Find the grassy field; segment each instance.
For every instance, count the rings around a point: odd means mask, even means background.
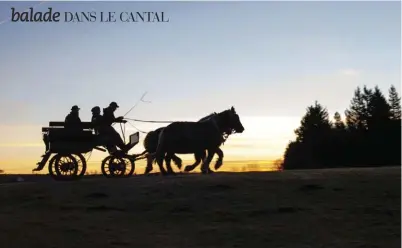
[[[401,244],[401,178],[400,167],[383,168],[337,169],[275,172],[217,173],[211,175],[189,174],[165,177],[159,175],[149,176],[137,176],[126,179],[108,179],[100,177],[88,177],[78,182],[55,182],[44,176],[24,176],[25,181],[20,183],[12,182],[15,176],[1,176],[0,193],[0,246],[6,248],[54,247],[59,248],[144,247],[220,247],[276,247],[294,248],[315,247],[363,248],[369,247],[399,248]]]

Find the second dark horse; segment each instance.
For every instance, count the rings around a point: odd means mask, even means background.
[[[208,151],[208,156],[203,162],[201,169],[202,173],[209,173],[209,165],[215,153],[216,153],[223,141],[222,135],[225,130],[233,130],[238,133],[242,133],[244,128],[233,106],[232,108],[213,115],[207,120],[200,122],[174,122],[162,129],[159,136],[158,145],[155,155],[159,167],[162,174],[175,174],[171,167],[170,162],[174,154],[183,154],[200,153],[206,150]],[[163,166],[163,161],[166,160],[167,172]]]
[[[158,146],[159,136],[164,127],[162,127],[148,133],[145,138],[143,143],[145,150],[141,155],[148,153],[146,156],[147,158],[147,164],[145,174],[147,174],[153,170],[153,163],[155,159],[154,155]],[[191,165],[187,165],[184,170],[187,172],[194,170],[200,163],[200,162],[204,160],[206,156],[206,152],[204,151],[194,153],[194,157],[196,161]],[[215,164],[215,170],[219,169],[223,163],[223,155],[224,157],[223,151],[219,148],[216,153],[219,156]],[[171,158],[180,170],[182,166],[182,160],[177,156],[174,153]],[[225,141],[232,132],[232,130],[224,130],[222,135]],[[213,113],[209,115],[200,119],[198,122],[202,122],[208,120],[217,113]],[[208,172],[212,172],[211,170]]]

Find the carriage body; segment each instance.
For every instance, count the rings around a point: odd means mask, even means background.
[[[82,177],[86,173],[87,162],[83,154],[91,152],[95,149],[105,152],[108,152],[101,137],[94,133],[92,122],[82,122],[82,130],[76,131],[72,131],[64,127],[65,122],[60,122],[50,121],[48,127],[42,127],[42,133],[45,146],[45,153],[42,157],[41,161],[37,163],[37,167],[33,171],[41,171],[49,160],[49,173],[55,180],[70,180]],[[121,153],[109,153],[109,155],[103,160],[101,166],[102,174],[107,177],[124,177],[131,176],[134,172],[136,155],[130,155]],[[130,135],[130,142],[133,148],[139,141],[139,132]]]

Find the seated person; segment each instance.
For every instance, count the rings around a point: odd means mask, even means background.
[[[71,112],[66,116],[65,121],[65,128],[71,130],[77,131],[81,131],[83,129],[81,120],[79,116],[79,112],[80,108],[76,105],[75,105],[71,108]]]
[[[70,140],[71,137],[77,137],[75,138],[81,137],[80,135],[82,134],[83,128],[81,120],[79,116],[79,112],[80,108],[76,105],[75,105],[71,108],[71,112],[66,116],[65,121],[65,129],[69,131],[68,132],[69,134],[67,139]],[[74,140],[76,139],[74,138],[73,138]]]
[[[108,107],[103,109],[103,121],[101,130],[101,134],[106,136],[110,142],[109,145],[114,147],[115,149],[115,146],[119,147],[122,151],[126,153],[128,150],[132,148],[130,144],[126,145],[120,136],[117,132],[112,126],[113,123],[117,122],[121,123],[125,123],[128,121],[124,120],[122,116],[117,118],[114,115],[114,113],[119,106],[118,106],[116,102],[112,102]]]
[[[102,126],[103,116],[101,114],[101,110],[99,106],[96,106],[91,109],[92,115],[92,117],[91,122],[94,128],[95,134],[98,135],[99,135],[99,128],[103,127]]]
[[[112,149],[112,145],[110,144],[108,144],[112,142],[108,141],[108,138],[103,134],[105,133],[104,130],[101,130],[104,128],[103,117],[101,114],[101,110],[99,106],[96,106],[91,109],[92,114],[91,123],[95,132],[95,135],[97,135],[97,140],[99,145],[106,146],[108,150]]]

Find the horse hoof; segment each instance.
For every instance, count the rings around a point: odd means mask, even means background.
[[[214,168],[216,169],[214,170],[217,170],[224,164],[220,163],[217,163]]]

